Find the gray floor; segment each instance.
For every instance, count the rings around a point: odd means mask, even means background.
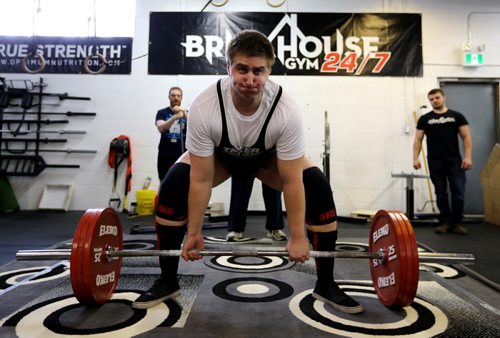
[[[296,265],[285,265],[272,271],[259,270],[260,261],[254,267],[255,271],[247,271],[250,257],[232,262],[244,267],[245,271],[221,265],[219,261],[206,258],[201,261],[180,264],[179,270],[182,293],[176,302],[168,301],[159,307],[168,311],[139,312],[131,309],[129,301],[148,288],[158,275],[157,258],[123,259],[120,278],[115,294],[118,299],[99,307],[61,306],[63,300],[72,301],[72,289],[68,277],[44,280],[35,284],[19,282],[1,295],[0,318],[0,337],[45,336],[47,326],[54,332],[82,336],[100,332],[104,328],[109,335],[148,337],[186,337],[235,338],[277,337],[285,334],[295,337],[313,336],[317,337],[382,335],[394,335],[393,322],[401,323],[398,334],[416,333],[420,336],[459,337],[500,337],[500,292],[483,281],[459,273],[449,266],[420,264],[417,298],[408,309],[396,311],[386,308],[365,289],[371,286],[368,262],[351,259],[335,260],[335,278],[361,302],[366,311],[359,315],[344,315],[310,302],[308,293],[316,278],[314,261]],[[9,273],[23,268],[40,267],[40,262],[15,262],[15,252],[20,249],[41,249],[55,245],[59,248],[69,247],[82,212],[55,213],[41,212],[19,212],[14,214],[2,214],[0,220],[0,270]],[[432,225],[415,224],[415,231],[420,247],[447,252],[473,253],[478,261],[473,267],[497,282],[500,271],[497,262],[499,228],[485,223],[467,224],[470,231],[468,236],[434,234]],[[339,226],[338,251],[368,243],[370,224],[352,222],[342,219]],[[152,230],[152,216],[129,219],[121,213],[127,249],[153,245],[155,241],[155,233],[130,234],[135,225]],[[251,214],[244,235],[265,241],[264,216]],[[205,230],[206,245],[229,246],[219,241],[227,233],[223,223]],[[247,294],[239,285],[267,286],[267,294]],[[59,308],[49,316],[34,316],[40,308]],[[409,310],[416,312],[417,323],[407,317]],[[268,245],[283,247],[287,243],[272,241]],[[259,298],[274,297],[272,302],[263,302]],[[376,328],[366,328],[367,323],[377,323]],[[67,268],[61,267],[59,274],[68,274]],[[148,317],[154,313],[162,313],[159,317]],[[285,290],[292,290],[293,296],[286,294]],[[127,333],[118,330],[123,326]]]

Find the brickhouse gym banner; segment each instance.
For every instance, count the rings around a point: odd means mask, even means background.
[[[18,73],[37,72],[41,69],[40,73],[62,73],[73,74],[94,72],[102,67],[103,74],[131,74],[132,37],[111,37],[107,38],[97,37],[60,37],[38,36],[27,37],[23,36],[0,36],[0,73]],[[103,68],[103,61],[107,63]],[[83,65],[87,62],[86,67]]]
[[[422,49],[421,14],[366,13],[245,13],[205,12],[201,13],[183,12],[151,12],[150,17],[150,36],[148,70],[150,74],[226,74],[225,51],[228,41],[238,32],[244,29],[255,29],[265,34],[275,47],[276,62],[273,68],[273,75],[331,75],[354,76],[422,76],[423,72]]]

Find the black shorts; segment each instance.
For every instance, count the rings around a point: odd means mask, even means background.
[[[190,165],[183,163],[175,163],[167,173],[160,187],[156,215],[161,218],[172,221],[181,221],[187,219],[187,210],[190,174]],[[337,216],[331,188],[328,181],[318,167],[311,167],[303,171],[303,179],[305,192],[306,206],[306,223],[310,225],[323,225],[331,223],[337,220]]]
[[[187,219],[187,206],[190,181],[190,165],[183,163],[175,163],[168,171],[161,183],[159,191],[158,202],[156,210],[156,215],[161,218],[173,221],[181,221]]]
[[[310,225],[323,225],[331,223],[337,220],[337,215],[331,187],[329,182],[326,177],[318,167],[311,167],[303,171],[303,179],[305,192],[306,206],[306,223]]]

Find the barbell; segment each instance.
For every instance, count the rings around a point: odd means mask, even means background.
[[[16,253],[17,260],[49,260],[66,259],[70,260],[70,281],[75,296],[80,303],[91,305],[106,303],[111,297],[118,283],[123,257],[172,256],[181,256],[181,250],[123,250],[123,235],[121,221],[116,211],[111,208],[87,210],[81,218],[75,231],[71,249],[21,250]],[[369,252],[329,251],[310,251],[310,256],[314,258],[328,257],[337,258],[369,259],[371,276],[377,296],[382,304],[390,308],[400,308],[410,305],[416,295],[419,277],[419,262],[429,262],[433,261],[470,264],[474,262],[474,256],[470,254],[418,252],[415,236],[412,226],[406,215],[399,211],[380,210],[376,214],[370,227]],[[261,250],[247,248],[236,250],[203,250],[199,252],[202,256],[287,256],[287,252],[282,250]]]

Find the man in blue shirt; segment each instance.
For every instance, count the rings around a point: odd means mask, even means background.
[[[162,180],[168,170],[185,151],[184,145],[185,143],[187,120],[187,110],[181,106],[183,93],[181,88],[177,87],[172,87],[169,91],[169,96],[170,106],[159,110],[156,115],[156,126],[161,135],[160,141],[158,147],[158,154],[157,167],[159,180]]]

